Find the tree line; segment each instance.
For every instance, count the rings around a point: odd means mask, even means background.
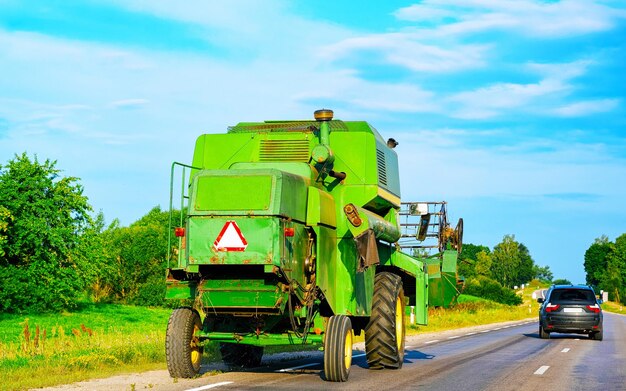
[[[548,266],[540,266],[536,265],[530,254],[529,249],[522,243],[516,241],[514,235],[505,235],[502,240],[491,250],[485,245],[464,244],[459,259],[458,273],[465,278],[465,286],[464,293],[486,298],[506,304],[521,304],[522,299],[511,289],[528,283],[535,279],[552,283],[553,275]],[[569,283],[566,279],[559,281]]]
[[[597,293],[602,290],[608,293],[610,300],[626,304],[626,232],[612,242],[604,235],[596,239],[585,252],[584,261],[584,266],[586,274],[586,282],[593,287]]]
[[[42,312],[72,309],[82,302],[117,302],[141,305],[164,305],[166,249],[169,213],[156,207],[128,227],[121,227],[117,219],[106,227],[103,214],[99,213],[92,217],[93,211],[77,177],[62,177],[55,161],[31,159],[25,153],[16,156],[4,166],[0,166],[0,312]]]

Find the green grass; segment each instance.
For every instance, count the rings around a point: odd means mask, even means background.
[[[0,373],[4,374],[3,388],[11,390],[46,386],[72,382],[119,373],[145,370],[164,367],[164,335],[170,310],[129,306],[97,304],[85,306],[77,312],[48,315],[13,315],[1,314],[0,319]]]
[[[517,293],[522,296],[523,304],[516,306],[512,306],[501,304],[470,295],[460,295],[456,304],[447,309],[441,308],[430,308],[428,316],[428,326],[411,326],[407,331],[408,334],[416,334],[420,332],[434,332],[465,327],[501,322],[520,320],[537,316],[539,308],[539,304],[532,297],[532,292],[538,289],[546,288],[548,286],[537,281],[533,281],[529,286],[522,290],[520,289]]]
[[[609,312],[622,314],[626,315],[626,306],[623,305],[619,303],[607,301],[602,303],[602,309]]]

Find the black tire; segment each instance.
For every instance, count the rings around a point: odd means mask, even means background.
[[[539,335],[541,339],[549,339],[550,337],[550,335],[548,331],[547,333],[541,325],[539,327]]]
[[[590,338],[594,340],[601,341],[603,340],[603,331],[598,331],[590,334]]]
[[[349,317],[342,315],[331,316],[328,322],[325,334],[324,349],[324,373],[327,381],[339,382],[343,382],[347,381],[349,376],[352,358],[352,325]]]
[[[370,369],[381,369],[385,368],[398,369],[402,367],[404,358],[405,336],[404,297],[401,277],[386,271],[375,275],[374,291],[370,321],[365,329],[365,342],[367,361]]]
[[[233,367],[247,368],[258,367],[260,364],[262,359],[264,348],[257,346],[242,344],[224,343],[220,343],[219,348],[223,362],[227,365]]]
[[[196,311],[190,308],[184,307],[173,310],[168,322],[166,334],[166,358],[168,370],[171,377],[178,378],[192,378],[198,375],[200,368],[202,353],[202,348],[199,344],[199,339],[195,334],[202,329],[200,317]]]

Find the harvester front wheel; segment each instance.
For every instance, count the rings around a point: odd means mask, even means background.
[[[342,315],[336,315],[329,318],[325,334],[324,351],[324,372],[326,380],[336,382],[343,382],[347,381],[349,376],[352,358],[352,345],[353,341],[352,332],[352,325],[349,317]]]
[[[263,347],[242,344],[220,343],[220,351],[223,362],[229,366],[241,367],[246,368],[258,367],[261,362],[263,354]]]
[[[171,377],[178,378],[190,378],[194,377],[199,373],[202,355],[202,348],[199,344],[199,339],[196,334],[202,328],[200,317],[196,311],[190,308],[184,307],[173,310],[169,319],[166,332],[166,358],[168,370]]]
[[[381,369],[385,368],[398,369],[402,367],[404,356],[405,334],[404,305],[404,297],[401,277],[392,273],[382,272],[375,276],[374,291],[370,321],[365,329],[365,344],[367,361],[370,369]]]

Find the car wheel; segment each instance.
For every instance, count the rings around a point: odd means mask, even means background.
[[[549,332],[546,332],[542,326],[540,324],[539,329],[539,335],[541,339],[549,339],[550,337]]]
[[[601,341],[603,340],[603,331],[599,331],[590,334],[590,338],[594,340]]]

